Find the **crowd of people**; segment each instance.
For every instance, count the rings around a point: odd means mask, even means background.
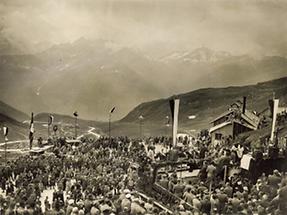
[[[267,214],[287,214],[287,175],[284,171],[280,172],[275,169],[271,174],[267,175],[264,173],[254,182],[249,176],[249,171],[240,168],[240,162],[244,154],[250,154],[254,153],[250,146],[238,143],[234,143],[228,138],[219,145],[211,144],[210,139],[205,138],[199,138],[192,144],[184,144],[179,151],[186,153],[182,157],[189,160],[197,165],[192,165],[199,169],[198,181],[189,180],[185,180],[177,174],[176,166],[167,169],[158,176],[156,182],[161,186],[179,198],[174,206],[174,211],[179,211],[178,213],[183,215],[192,214],[258,214],[262,215]],[[166,159],[168,154],[165,156],[155,156]],[[186,208],[186,203],[191,206]]]
[[[138,163],[145,162],[145,147],[140,144],[135,144],[126,138],[118,138],[110,141],[104,137],[95,142],[91,143],[83,142],[78,146],[67,144],[63,140],[56,142],[52,153],[47,153],[37,156],[26,155],[20,157],[14,161],[10,161],[0,169],[0,179],[1,189],[5,195],[0,195],[0,214],[36,214],[63,214],[74,215],[89,214],[93,215],[100,214],[118,214],[122,215],[135,214],[159,214],[159,208],[154,206],[152,199],[143,199],[135,190],[138,180]],[[53,194],[52,202],[46,195],[44,203],[40,201],[45,190],[51,190]]]
[[[69,144],[63,139],[52,141],[54,146],[51,152],[35,156],[28,155],[19,157],[0,167],[0,192],[0,214],[9,215],[56,214],[79,215],[83,214],[92,215],[110,215],[115,214],[124,215],[143,214],[147,215],[160,214],[192,215],[227,214],[284,214],[287,210],[287,175],[275,169],[271,175],[262,174],[254,184],[239,167],[242,156],[250,151],[249,146],[233,143],[227,137],[223,145],[212,145],[208,136],[201,136],[190,139],[186,138],[177,140],[179,148],[175,148],[170,144],[171,140],[167,138],[150,138],[143,140],[131,140],[126,137],[120,137],[110,140],[104,137],[94,141],[83,140],[77,145]],[[193,164],[190,170],[199,169],[196,183],[192,180],[186,179],[178,176],[176,165],[169,168],[164,168],[164,172],[157,175],[155,183],[177,198],[175,202],[165,202],[147,192],[145,198],[140,192],[148,191],[153,182],[155,164],[167,161],[175,163],[181,160],[188,160],[189,164]],[[224,172],[228,168],[233,173],[229,175]],[[52,199],[44,195],[51,192]],[[159,206],[156,202],[160,202],[163,206]]]

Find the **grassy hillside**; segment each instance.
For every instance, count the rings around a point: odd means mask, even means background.
[[[7,126],[9,129],[8,138],[9,140],[13,140],[26,139],[28,136],[28,130],[29,130],[28,126],[13,119],[5,115],[0,113],[0,124],[1,128],[0,139],[0,143],[4,142],[4,138],[3,134],[2,129],[3,126]]]
[[[20,122],[24,121],[25,120],[29,119],[29,116],[23,112],[22,112],[7,104],[1,101],[0,102],[0,114],[7,116],[16,120]]]
[[[238,87],[214,88],[210,88],[202,89],[183,94],[177,95],[176,97],[180,98],[179,123],[180,130],[186,130],[208,128],[211,126],[210,121],[215,117],[227,110],[232,103],[238,100],[242,100],[242,96],[247,96],[247,109],[260,112],[266,108],[268,108],[268,99],[271,99],[275,92],[276,97],[280,99],[280,105],[282,106],[287,104],[287,77],[279,79],[260,83],[253,85]],[[170,116],[169,102],[170,98],[167,98],[144,103],[138,106],[118,123],[124,126],[127,124],[138,124],[138,117],[143,114],[144,118],[143,123],[147,125],[153,124],[154,126],[158,125],[160,132],[153,130],[148,132],[152,134],[164,134],[165,128],[166,116]],[[196,119],[190,120],[187,118],[191,115],[196,115]],[[130,133],[128,128],[126,134]]]

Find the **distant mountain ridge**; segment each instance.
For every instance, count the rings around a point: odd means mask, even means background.
[[[18,110],[11,106],[1,101],[0,102],[0,115],[1,113],[4,118],[4,116],[6,117],[14,120],[19,122],[23,122],[25,120],[29,119],[29,116],[25,113],[19,110]]]
[[[179,119],[179,125],[181,129],[198,129],[209,128],[211,120],[223,112],[227,110],[232,103],[238,100],[242,100],[243,96],[247,96],[247,108],[259,112],[268,107],[268,99],[272,99],[274,91],[276,98],[280,98],[280,105],[286,106],[287,102],[287,77],[283,78],[265,82],[259,83],[255,85],[251,85],[238,87],[210,88],[201,89],[182,94],[176,95],[180,100]],[[120,123],[139,123],[138,116],[143,115],[145,125],[156,124],[164,130],[165,125],[167,121],[166,116],[171,117],[169,103],[170,98],[161,99],[143,103],[139,105],[120,121]],[[195,119],[191,120],[187,117],[191,115],[196,115]]]
[[[223,51],[215,51],[210,49],[206,47],[202,47],[196,49],[192,51],[176,52],[174,52],[166,56],[160,58],[160,60],[164,62],[169,63],[172,61],[178,61],[194,63],[203,63],[201,62],[208,63],[216,62],[227,59],[232,57],[231,53],[230,53]]]
[[[69,113],[77,109],[83,117],[97,121],[107,120],[108,111],[114,106],[118,106],[112,118],[120,119],[139,103],[165,97],[182,92],[213,86],[218,87],[229,85],[242,86],[287,76],[287,58],[280,56],[269,56],[257,59],[247,55],[243,56],[235,56],[230,53],[222,51],[216,51],[203,47],[159,59],[154,57],[148,57],[146,53],[118,45],[112,41],[100,40],[92,41],[81,38],[71,43],[58,44],[40,53],[27,55],[0,55],[0,99],[27,112],[54,112],[62,114]]]

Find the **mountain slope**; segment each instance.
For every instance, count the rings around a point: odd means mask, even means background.
[[[229,106],[229,105],[238,100],[242,100],[242,96],[247,96],[247,108],[251,110],[255,110],[259,112],[268,107],[268,99],[272,98],[274,91],[276,97],[280,99],[280,105],[282,106],[287,104],[287,77],[275,80],[242,87],[210,88],[202,89],[183,94],[177,95],[180,100],[179,121],[179,125],[182,130],[198,129],[209,128],[210,126],[209,122],[215,117],[225,111]],[[148,126],[151,124],[156,124],[162,128],[162,133],[165,130],[166,116],[170,116],[169,101],[170,98],[166,98],[149,102],[143,103],[138,106],[119,122],[125,124],[129,123],[134,124],[139,124],[138,116],[143,115],[144,119],[143,123]],[[189,120],[187,116],[196,115],[195,120]]]
[[[21,122],[25,120],[29,119],[29,116],[26,114],[5,103],[1,101],[0,102],[0,115],[1,113],[3,117],[5,116],[9,118],[14,119],[16,121]]]
[[[27,139],[28,137],[28,133],[29,127],[26,125],[17,121],[14,119],[1,113],[0,114],[0,125],[2,130],[3,125],[4,126],[6,126],[9,128],[8,139],[9,140],[20,140]],[[4,137],[2,131],[1,129],[0,141],[0,143],[4,142]]]

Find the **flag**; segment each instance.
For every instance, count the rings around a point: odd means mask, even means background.
[[[113,113],[115,111],[115,107],[113,107],[110,111],[110,113]]]
[[[3,134],[6,138],[8,135],[8,127],[4,126],[3,129]]]
[[[274,104],[274,100],[270,99],[269,101],[268,99],[268,102],[270,110],[270,117],[273,118]]]
[[[8,127],[4,126],[3,128],[3,132],[5,140],[6,141],[8,141]]]
[[[54,116],[53,115],[49,115],[48,122],[48,126],[52,125],[54,120]]]
[[[140,120],[143,120],[144,118],[141,114],[139,117]]]
[[[30,128],[29,136],[30,144],[30,149],[32,149],[32,145],[34,137],[34,116],[32,111],[31,115]]]
[[[171,110],[172,119],[173,127],[172,126],[173,130],[173,146],[176,146],[177,137],[178,123],[179,104],[180,100],[178,99],[173,99],[169,101]]]
[[[274,133],[276,124],[276,120],[278,111],[279,99],[274,99],[273,104],[273,117],[272,124],[271,135],[270,140],[273,141],[274,137]]]
[[[174,113],[174,106],[175,104],[174,99],[173,99],[169,101],[169,103],[171,111],[171,117],[173,123]]]
[[[78,114],[76,110],[73,114],[75,117],[78,117]]]

